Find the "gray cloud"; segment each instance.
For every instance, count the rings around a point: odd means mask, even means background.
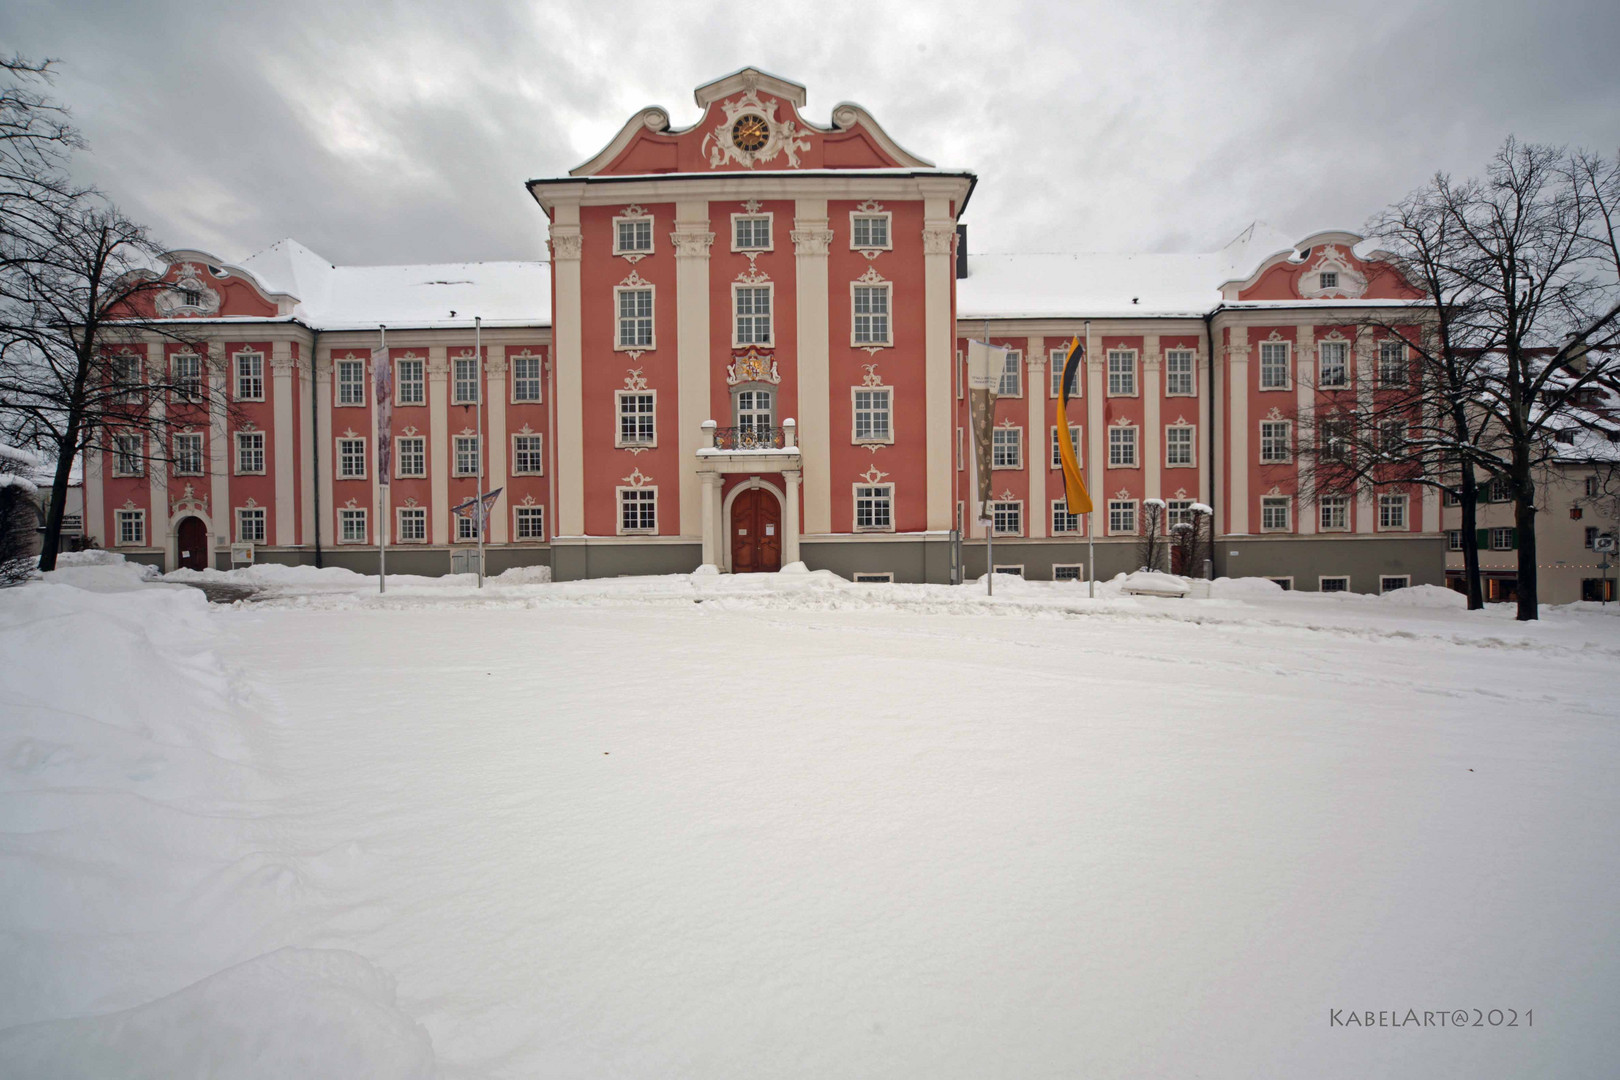
[[[545,221],[521,186],[530,177],[561,174],[600,148],[638,106],[659,102],[680,125],[696,120],[693,86],[750,63],[807,84],[810,117],[823,123],[838,100],[859,100],[903,145],[942,164],[973,167],[982,178],[968,215],[976,250],[1189,250],[1214,248],[1256,217],[1299,235],[1325,227],[1351,227],[1437,170],[1477,172],[1504,136],[1613,149],[1620,144],[1620,17],[1605,3],[1340,4],[1309,11],[1296,4],[1122,6],[1084,4],[811,4],[787,12],[753,4],[682,5],[663,3],[236,5],[14,2],[0,12],[0,47],[63,60],[57,94],[71,104],[94,149],[80,168],[167,242],[238,259],[287,234],[340,262],[370,263],[540,257]]]

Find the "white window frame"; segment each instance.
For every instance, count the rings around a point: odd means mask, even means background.
[[[1318,288],[1322,290],[1339,289],[1338,281],[1339,275],[1338,271],[1321,271],[1319,274]]]
[[[992,429],[992,437],[991,458],[992,470],[1006,470],[1017,471],[1023,468],[1023,455],[1024,431],[1022,427],[998,426]],[[1009,444],[1013,451],[1013,459],[1011,463],[1004,462],[1002,451]]]
[[[1377,510],[1377,531],[1404,532],[1410,531],[1410,495],[1399,493],[1380,493],[1378,497]],[[1401,521],[1399,525],[1386,525],[1386,508],[1399,505]]]
[[[204,395],[203,355],[187,348],[170,354],[171,376],[175,385],[173,396],[175,401],[200,401]],[[181,368],[182,361],[189,361],[195,364],[195,373],[182,373]]]
[[[1122,500],[1115,499],[1107,501],[1107,536],[1135,536],[1140,534],[1139,500],[1133,499]],[[1120,529],[1115,527],[1115,512],[1129,512],[1131,521],[1131,529]]]
[[[1173,530],[1178,524],[1185,523],[1189,525],[1195,525],[1194,517],[1191,508],[1197,500],[1190,499],[1166,499],[1165,522],[1166,531]]]
[[[242,543],[267,544],[268,528],[267,510],[263,507],[236,507],[233,514],[234,519],[236,542]],[[249,535],[243,524],[248,520],[256,518],[257,524],[255,535]]]
[[[1350,384],[1350,373],[1351,351],[1349,342],[1340,340],[1316,341],[1317,363],[1317,388],[1322,389],[1341,389],[1348,388]],[[1330,348],[1336,354],[1341,354],[1341,370],[1342,378],[1337,382],[1329,382],[1326,377],[1327,365],[1327,355]]]
[[[338,507],[337,540],[339,544],[365,544],[369,542],[369,514],[365,507]],[[356,519],[360,524],[361,537],[357,538],[349,538],[347,525]]]
[[[1464,548],[1462,531],[1458,529],[1446,530],[1448,552],[1461,552]],[[1588,527],[1585,547],[1590,549],[1592,545],[1594,529]]]
[[[655,535],[658,531],[658,486],[645,486],[637,488],[620,486],[616,488],[616,535]],[[626,502],[626,495],[634,492],[636,503],[650,502],[652,509],[653,523],[651,527],[638,526],[627,528],[624,523]],[[641,498],[644,493],[650,493],[650,500]]]
[[[110,387],[115,393],[116,399],[123,402],[136,402],[140,400],[144,379],[144,363],[140,354],[132,352],[119,352],[111,356]]]
[[[1352,525],[1350,497],[1342,495],[1326,495],[1318,497],[1318,532],[1349,532]],[[1338,509],[1342,524],[1329,524],[1329,511],[1333,509]]]
[[[1405,341],[1387,338],[1379,341],[1377,357],[1377,378],[1379,386],[1408,386],[1410,381],[1410,359]],[[1386,373],[1394,368],[1402,372],[1399,381],[1393,381],[1386,378]],[[1392,350],[1399,350],[1399,356],[1392,365],[1385,354]]]
[[[1108,435],[1107,440],[1108,452],[1107,469],[1135,469],[1141,467],[1140,430],[1138,425],[1113,425],[1107,428]],[[1116,447],[1122,449],[1127,446],[1130,450],[1130,462],[1124,462],[1121,455],[1115,455]],[[1114,436],[1116,432],[1130,434],[1130,440],[1116,443]],[[1122,458],[1118,462],[1115,458]]]
[[[1059,437],[1060,426],[1055,424],[1049,427],[1050,468],[1055,470],[1062,468]],[[1077,465],[1084,470],[1083,448],[1083,425],[1077,424],[1067,425]]]
[[[512,464],[511,474],[514,476],[545,475],[545,438],[543,433],[531,432],[521,432],[512,434],[511,460]],[[518,445],[520,439],[535,440],[539,445],[539,449],[531,453],[538,460],[539,468],[519,468],[518,464],[521,458],[531,455],[530,451],[520,451]]]
[[[1513,526],[1498,526],[1489,528],[1487,538],[1490,551],[1507,551],[1514,550],[1513,542],[1515,538]],[[1504,542],[1498,543],[1500,537]]]
[[[1018,399],[1024,397],[1024,367],[1022,351],[1017,349],[1007,349],[1004,355],[1003,368],[996,376],[998,397]],[[1003,389],[1007,386],[1009,376],[1012,380],[1014,389],[1010,390]]]
[[[990,500],[989,509],[992,521],[991,525],[992,535],[999,537],[1023,537],[1027,531],[1024,510],[1024,500],[1015,499],[1013,500]],[[1017,524],[1016,529],[1005,529],[995,520],[998,512],[1016,514]]]
[[[1053,563],[1052,568],[1052,581],[1073,581],[1077,583],[1085,582],[1084,563]],[[1075,573],[1074,577],[1058,577],[1059,569],[1073,569]]]
[[[268,442],[263,431],[234,431],[233,436],[233,474],[239,476],[267,474],[268,456]],[[258,461],[258,468],[248,468],[243,465],[245,449],[257,455]],[[244,441],[256,441],[258,446],[251,448],[245,448]]]
[[[1140,397],[1139,356],[1138,351],[1133,348],[1112,348],[1105,351],[1105,371],[1106,397],[1131,397]],[[1115,371],[1115,357],[1122,358],[1128,361],[1128,369],[1121,371]],[[1120,385],[1127,379],[1129,383],[1129,389],[1116,389],[1116,375],[1120,377]]]
[[[1184,424],[1173,424],[1165,426],[1165,468],[1196,468],[1198,459],[1197,450],[1197,432],[1196,425]],[[1177,461],[1172,459],[1170,433],[1174,431],[1187,431],[1187,461]]]
[[[1411,576],[1407,574],[1381,574],[1379,578],[1380,595],[1393,591],[1411,587]],[[1394,581],[1403,582],[1392,589],[1388,587],[1388,583]]]
[[[366,381],[366,363],[365,359],[345,357],[333,360],[333,367],[334,406],[345,408],[364,408],[367,404]],[[345,371],[354,370],[358,372],[358,378],[351,381],[345,379]],[[352,390],[355,396],[352,400],[345,397],[346,390]]]
[[[737,253],[774,251],[775,228],[772,212],[744,212],[731,214],[731,250]],[[742,245],[739,241],[739,224],[743,222],[756,223],[760,221],[766,222],[767,243],[763,245]]]
[[[173,435],[171,452],[173,459],[173,471],[175,476],[200,476],[206,473],[205,465],[206,459],[204,434],[197,432],[181,432]],[[183,439],[187,444],[195,442],[195,468],[182,468],[184,462],[180,445]]]
[[[1061,399],[1063,367],[1069,354],[1067,346],[1048,350],[1049,380],[1049,397],[1053,399]],[[1075,388],[1070,400],[1077,400],[1084,397],[1085,380],[1085,367],[1083,362],[1075,371]]]
[[[1083,531],[1081,524],[1082,515],[1068,514],[1066,505],[1067,501],[1066,496],[1051,500],[1049,520],[1050,533],[1054,536],[1063,535],[1080,535]],[[1066,520],[1060,525],[1060,515]]]
[[[992,573],[1025,578],[1025,571],[1024,564],[995,564],[992,568]]]
[[[235,394],[235,400],[261,402],[265,400],[264,354],[257,350],[240,350],[232,355],[232,388]],[[242,364],[244,360],[256,361],[253,372],[243,375]]]
[[[1351,576],[1342,574],[1320,575],[1318,579],[1318,592],[1333,593],[1350,593]],[[1324,587],[1328,581],[1342,581],[1344,585],[1343,589],[1331,590]]]
[[[657,391],[652,389],[642,390],[619,389],[614,393],[614,446],[618,448],[635,447],[656,448],[658,444],[657,405]],[[650,398],[652,406],[651,413],[645,414],[638,411],[634,416],[650,415],[652,423],[652,431],[650,440],[628,439],[624,438],[623,421],[624,417],[623,404],[627,398]]]
[[[1261,420],[1259,424],[1257,447],[1259,464],[1266,465],[1288,464],[1293,461],[1293,452],[1292,423],[1285,420]],[[1281,429],[1282,456],[1271,456],[1268,450],[1268,438],[1273,446],[1277,438],[1275,433],[1268,435],[1268,428]]]
[[[1293,498],[1288,496],[1261,496],[1260,503],[1261,532],[1292,532]],[[1275,511],[1280,507],[1282,512],[1282,524],[1267,524],[1267,511]]]
[[[146,510],[121,508],[115,511],[114,519],[115,537],[115,547],[147,547]],[[125,522],[133,522],[139,526],[139,539],[125,539]]]
[[[395,436],[395,477],[401,479],[427,477],[427,440],[425,436],[417,435]],[[420,471],[406,471],[407,452],[404,445],[408,443],[420,443],[420,452],[416,455],[420,461]]]
[[[731,289],[732,319],[732,347],[738,349],[750,347],[774,348],[774,327],[776,307],[774,282],[752,283],[754,284],[733,282]],[[764,315],[766,326],[766,340],[743,339],[741,321],[745,317],[739,310],[740,295],[745,291],[752,292],[762,290],[766,293],[767,310]],[[750,313],[747,318],[757,320],[760,316],[756,313]]]
[[[894,573],[890,571],[883,572],[857,571],[852,574],[852,583],[860,583],[881,584],[894,582]]]
[[[478,476],[482,449],[480,435],[456,434],[451,438],[451,476],[470,478]],[[471,443],[472,468],[463,468],[463,443]]]
[[[541,505],[513,506],[512,535],[513,542],[530,543],[545,543],[547,539],[545,528],[545,507]],[[539,524],[537,532],[531,535],[524,535],[519,522],[527,515],[538,518]]]
[[[1259,344],[1259,357],[1257,368],[1258,389],[1263,392],[1293,390],[1292,352],[1292,342],[1282,341],[1264,341]],[[1268,372],[1277,370],[1267,364],[1267,349],[1281,351],[1281,383],[1267,381]]]
[[[402,544],[424,544],[428,542],[428,527],[426,507],[418,506],[414,507],[396,507],[395,542]],[[409,537],[405,535],[405,522],[407,518],[419,520],[421,525],[421,535]]]
[[[482,403],[484,366],[477,355],[460,355],[450,358],[450,378],[451,404],[459,406],[477,405]],[[472,364],[472,398],[464,395],[460,371],[463,364]]]
[[[856,445],[891,445],[895,442],[894,413],[894,388],[889,386],[852,386],[851,391],[851,442]],[[860,418],[863,412],[878,415],[879,409],[863,409],[860,404],[862,394],[869,394],[882,398],[881,412],[884,422],[884,434],[861,436],[860,431]]]
[[[619,285],[614,287],[614,350],[619,352],[634,351],[641,352],[657,350],[656,285],[648,283],[637,285]],[[647,293],[649,300],[647,321],[649,331],[647,343],[623,343],[623,330],[626,317],[622,308],[622,295],[632,293]],[[639,320],[643,317],[637,315],[627,317]]]
[[[641,215],[617,215],[612,217],[612,236],[613,248],[612,252],[614,256],[633,255],[646,256],[654,254],[656,247],[656,231],[654,215],[650,214]],[[622,246],[621,223],[638,223],[644,221],[647,225],[647,248],[626,248]]]
[[[849,212],[850,230],[850,251],[887,251],[893,249],[893,234],[892,211],[876,211],[854,210]],[[885,242],[881,244],[861,244],[857,242],[856,231],[856,219],[882,219],[884,223]]]
[[[850,345],[855,348],[878,347],[892,347],[894,342],[894,317],[893,282],[862,282],[857,280],[850,283]],[[885,337],[881,339],[862,340],[858,333],[858,321],[861,317],[872,318],[876,317],[877,313],[869,313],[863,316],[856,312],[856,296],[860,289],[877,290],[884,294],[885,311],[882,315],[884,322]]]
[[[117,477],[140,477],[145,475],[145,450],[144,437],[139,434],[114,434],[111,451],[112,459],[112,476]],[[126,445],[132,445],[132,449],[127,452],[122,448]],[[125,465],[126,459],[129,464]]]
[[[364,480],[368,478],[369,463],[368,440],[362,436],[340,436],[335,439],[335,452],[333,460],[337,480]],[[361,471],[356,474],[344,473],[344,447],[345,443],[358,443],[360,447],[359,459]]]
[[[416,357],[395,358],[394,404],[403,407],[425,406],[427,400],[426,389],[426,360]],[[406,378],[404,374],[405,365],[412,365],[417,373],[416,378]],[[407,397],[406,392],[408,387],[415,391],[414,395]]]
[[[509,396],[512,404],[538,404],[544,401],[545,359],[543,354],[527,351],[520,353],[508,353],[507,364],[509,372]],[[527,364],[533,362],[535,373],[532,379],[526,378],[520,379],[518,372],[519,363]],[[531,396],[519,396],[519,382],[533,382],[535,393]]]
[[[453,514],[453,535],[451,539],[452,543],[476,543],[478,539],[476,523],[473,514]]]
[[[851,521],[852,531],[859,533],[891,533],[895,531],[896,512],[894,483],[875,483],[857,482],[852,485]],[[887,525],[860,525],[860,512],[863,499],[875,500],[874,508],[878,505],[886,506],[888,519]],[[863,490],[875,493],[863,496]]]
[[[1165,349],[1165,397],[1197,397],[1197,350],[1193,348],[1178,347]],[[1188,367],[1185,374],[1188,388],[1184,390],[1173,389],[1172,377],[1183,374],[1172,370],[1171,365],[1171,358],[1173,354],[1178,357],[1186,356]]]

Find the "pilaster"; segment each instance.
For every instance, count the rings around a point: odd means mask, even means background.
[[[485,491],[504,489],[507,483],[509,440],[507,434],[507,410],[508,396],[506,378],[508,369],[505,346],[486,346],[485,370],[486,433],[487,445]],[[509,543],[511,502],[504,494],[492,511],[489,540],[494,544]]]
[[[553,319],[556,406],[553,454],[557,522],[553,536],[580,536],[584,529],[582,336],[581,236],[577,203],[558,203],[550,230],[555,303]],[[443,532],[448,540],[448,523]]]
[[[1046,372],[1047,361],[1042,338],[1032,337],[1025,340],[1027,417],[1026,428],[1026,461],[1028,473],[1028,493],[1026,513],[1026,535],[1032,538],[1045,538],[1050,520],[1050,507],[1047,494],[1047,481],[1050,463],[1050,438],[1045,406],[1049,388]]]
[[[1248,398],[1249,384],[1248,372],[1250,348],[1247,342],[1248,330],[1241,325],[1230,328],[1230,342],[1227,349],[1228,398],[1228,450],[1229,474],[1226,531],[1233,534],[1246,534],[1251,531],[1249,505],[1250,446]]]
[[[956,234],[949,198],[928,198],[924,200],[923,246],[924,250],[925,340],[925,407],[927,502],[926,522],[928,530],[943,531],[952,528],[952,424],[951,420],[953,344],[955,331],[951,299],[954,276],[953,252]]]
[[[704,200],[681,200],[676,203],[675,230],[670,237],[676,260],[676,348],[679,469],[679,533],[690,536],[701,518],[701,488],[696,466],[702,432],[700,426],[712,410],[710,381],[712,368],[710,322],[710,252],[715,236],[710,227],[708,202]]]
[[[1314,376],[1314,324],[1304,323],[1296,326],[1296,406],[1297,420],[1295,433],[1296,447],[1314,443],[1315,420],[1316,382]],[[1315,534],[1318,521],[1315,505],[1314,483],[1309,474],[1310,464],[1302,461],[1296,452],[1297,492],[1294,531],[1301,534]]]
[[[794,226],[791,235],[795,248],[795,290],[797,329],[798,416],[804,491],[804,531],[814,534],[831,533],[829,322],[829,282],[828,253],[833,234],[828,224],[826,199],[801,199],[796,201]],[[949,363],[945,364],[948,383]]]
[[[786,485],[786,504],[784,508],[784,533],[782,549],[783,565],[789,565],[800,561],[799,545],[800,541],[800,495],[801,473],[796,470],[784,470],[783,475]]]
[[[331,348],[322,346],[317,353],[315,363],[315,389],[318,438],[318,465],[316,483],[319,494],[319,513],[315,515],[318,543],[329,548],[335,541],[336,510],[333,506],[336,444],[333,430],[332,363]]]
[[[275,474],[275,499],[274,520],[269,537],[273,544],[289,546],[296,544],[295,530],[294,413],[296,383],[293,377],[293,364],[290,341],[275,341],[270,359],[272,375],[271,383],[273,418],[273,459]]]
[[[449,420],[448,351],[445,345],[430,345],[426,369],[429,411],[428,466],[430,488],[429,535],[431,544],[442,546],[449,544],[451,521],[448,485],[451,448],[448,428]]]
[[[232,437],[227,426],[227,387],[229,380],[228,359],[225,355],[223,342],[215,340],[208,343],[207,356],[210,377],[208,381],[210,473],[209,517],[212,526],[209,541],[208,566],[214,565],[214,552],[221,546],[228,548],[232,534],[232,510],[230,504],[229,484],[231,463],[234,448],[230,444]],[[166,498],[162,511],[166,521],[168,514]]]
[[[166,552],[173,550],[173,545],[169,543],[170,517],[168,494],[169,457],[172,445],[157,447],[156,459],[147,461],[150,506],[147,541],[149,545],[164,548]],[[153,373],[159,381],[166,380],[164,347],[161,341],[147,343],[146,371]],[[162,424],[166,406],[164,395],[154,392],[150,397],[150,409],[160,438],[166,438]],[[175,569],[166,553],[164,570]]]
[[[1143,355],[1143,404],[1142,459],[1144,471],[1144,499],[1161,498],[1164,449],[1164,434],[1161,421],[1162,383],[1162,355],[1159,335],[1145,335]]]

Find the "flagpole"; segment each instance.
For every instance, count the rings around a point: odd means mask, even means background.
[[[475,521],[477,530],[478,588],[484,588],[485,553],[484,548],[484,533],[485,529],[484,476],[483,413],[486,388],[481,347],[481,315],[475,318],[475,353],[477,433],[477,498],[475,512]]]
[[[993,597],[994,565],[993,558],[993,540],[994,524],[992,511],[986,524],[987,538],[987,595]],[[984,342],[987,349],[991,347],[988,320],[985,320],[983,326]],[[990,427],[994,428],[994,409],[996,397],[991,396],[989,407],[991,412]],[[981,500],[980,512],[983,516],[989,492],[980,492]],[[999,371],[995,376],[998,394],[1001,375]]]
[[[1095,574],[1094,551],[1094,513],[1087,513],[1087,529],[1088,551],[1087,563],[1089,598],[1095,600]]]
[[[379,541],[379,594],[386,593],[386,539],[388,528],[384,506],[388,486],[388,477],[383,474],[383,463],[388,457],[382,453],[384,439],[391,438],[391,430],[385,431],[382,421],[385,402],[378,400],[372,403],[378,415],[376,452],[372,454],[378,470],[377,495],[377,525]],[[380,325],[380,361],[385,364],[390,363],[387,352],[385,325]],[[374,390],[383,384],[374,364],[373,381]]]

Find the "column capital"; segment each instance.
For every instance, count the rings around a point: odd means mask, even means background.
[[[582,236],[578,226],[552,225],[550,238],[553,262],[578,261],[582,256]]]
[[[669,235],[677,258],[708,258],[716,234],[706,229],[696,230],[679,227]]]
[[[833,233],[826,220],[806,219],[796,218],[790,236],[795,246],[795,253],[799,256],[824,256],[828,254],[833,237]]]
[[[924,224],[922,234],[925,255],[948,256],[952,254],[957,235],[954,223],[948,222],[929,221]]]

